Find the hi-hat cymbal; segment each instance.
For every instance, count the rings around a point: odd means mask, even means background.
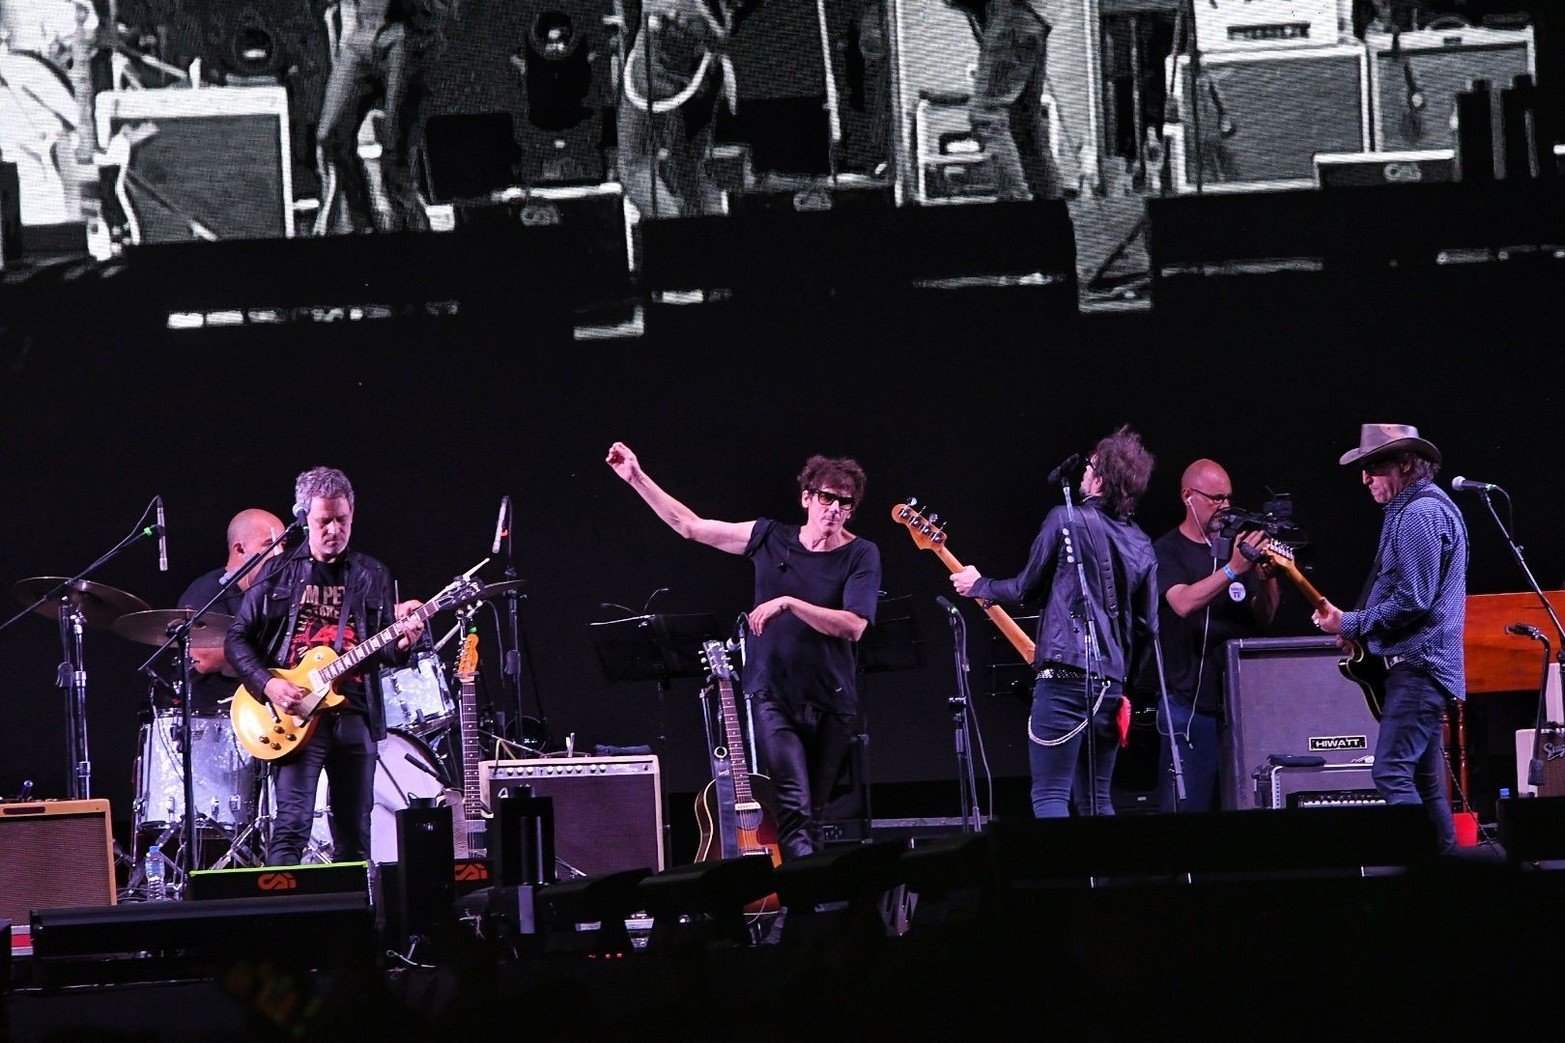
[[[36,577],[18,581],[11,589],[22,605],[29,605],[60,587],[59,592],[33,609],[39,614],[52,618],[58,617],[59,603],[66,599],[80,611],[88,627],[110,629],[116,620],[128,613],[149,610],[150,606],[139,597],[109,586],[89,580],[78,580],[66,586],[67,577]]]
[[[162,645],[168,638],[173,628],[190,619],[193,614],[193,609],[181,608],[165,610],[148,610],[127,614],[114,623],[113,628],[120,636],[148,645]],[[207,649],[222,647],[234,616],[208,611],[191,625],[189,632],[190,648]]]

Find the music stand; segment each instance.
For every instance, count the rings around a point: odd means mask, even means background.
[[[655,682],[658,704],[656,748],[660,760],[666,756],[666,698],[670,681],[677,678],[706,676],[706,668],[701,659],[701,641],[722,638],[725,631],[713,613],[673,614],[657,613],[589,624],[594,650],[607,680],[614,682]],[[671,820],[663,793],[664,850],[670,850]]]

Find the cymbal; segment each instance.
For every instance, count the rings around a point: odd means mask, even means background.
[[[150,645],[162,645],[168,638],[173,628],[191,618],[195,610],[184,608],[177,609],[140,611],[125,615],[113,624],[114,631],[124,638]],[[208,611],[189,627],[190,648],[209,649],[222,647],[233,618],[229,615]]]
[[[58,594],[34,608],[38,614],[57,619],[60,600],[68,600],[80,611],[87,625],[91,627],[109,629],[118,618],[128,613],[148,610],[150,606],[140,598],[116,588],[88,580],[79,580],[62,589]],[[67,582],[65,577],[36,577],[18,581],[13,586],[13,592],[22,605],[29,605]]]
[[[501,596],[512,591],[521,591],[527,584],[526,580],[520,579],[485,585],[478,597],[481,601]]]

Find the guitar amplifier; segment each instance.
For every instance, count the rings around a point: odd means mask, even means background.
[[[1173,186],[1180,193],[1196,191],[1198,160],[1202,192],[1265,191],[1314,187],[1316,154],[1362,152],[1370,147],[1368,88],[1364,46],[1356,42],[1324,47],[1219,52],[1200,56],[1199,90],[1193,88],[1189,56],[1179,56],[1174,84],[1179,120],[1167,129]]]
[[[1228,642],[1225,705],[1226,729],[1222,737],[1219,788],[1223,809],[1258,808],[1254,774],[1268,769],[1272,756],[1321,758],[1327,766],[1351,764],[1373,753],[1378,739],[1378,724],[1360,687],[1342,675],[1337,665],[1341,654],[1333,638],[1247,638]]]
[[[663,815],[659,761],[655,755],[552,758],[480,762],[481,796],[488,807],[500,790],[529,786],[534,796],[552,798],[555,826],[555,849],[560,879],[645,868],[660,871],[664,868]]]
[[[1266,809],[1341,807],[1360,807],[1386,804],[1373,783],[1371,765],[1354,763],[1311,766],[1292,766],[1272,765],[1255,773],[1255,807]]]
[[[114,905],[116,900],[113,845],[109,800],[89,799],[0,804],[0,919],[25,924],[33,910]]]
[[[1542,738],[1536,745],[1537,758],[1542,762],[1543,774],[1539,784],[1535,786],[1528,781],[1530,764],[1534,756],[1536,729],[1520,729],[1515,732],[1516,756],[1516,796],[1533,796],[1552,797],[1565,796],[1565,726],[1544,727]]]
[[[1534,33],[1530,26],[1519,29],[1495,29],[1472,27],[1407,32],[1397,36],[1367,33],[1373,117],[1373,148],[1384,151],[1454,148],[1452,124],[1456,93],[1468,90],[1474,78],[1490,81],[1492,113],[1497,129],[1500,125],[1500,89],[1510,86],[1516,75],[1535,73]],[[1503,163],[1503,138],[1495,134],[1496,160]]]
[[[1197,43],[1203,51],[1290,46],[1319,46],[1336,44],[1340,33],[1338,0],[1210,0],[1193,5]]]

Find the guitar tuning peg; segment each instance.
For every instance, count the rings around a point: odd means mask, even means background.
[[[909,497],[906,501],[906,505],[917,510],[918,504],[916,497]]]
[[[932,513],[927,517],[932,526],[938,526],[939,522],[939,517],[938,513]]]

